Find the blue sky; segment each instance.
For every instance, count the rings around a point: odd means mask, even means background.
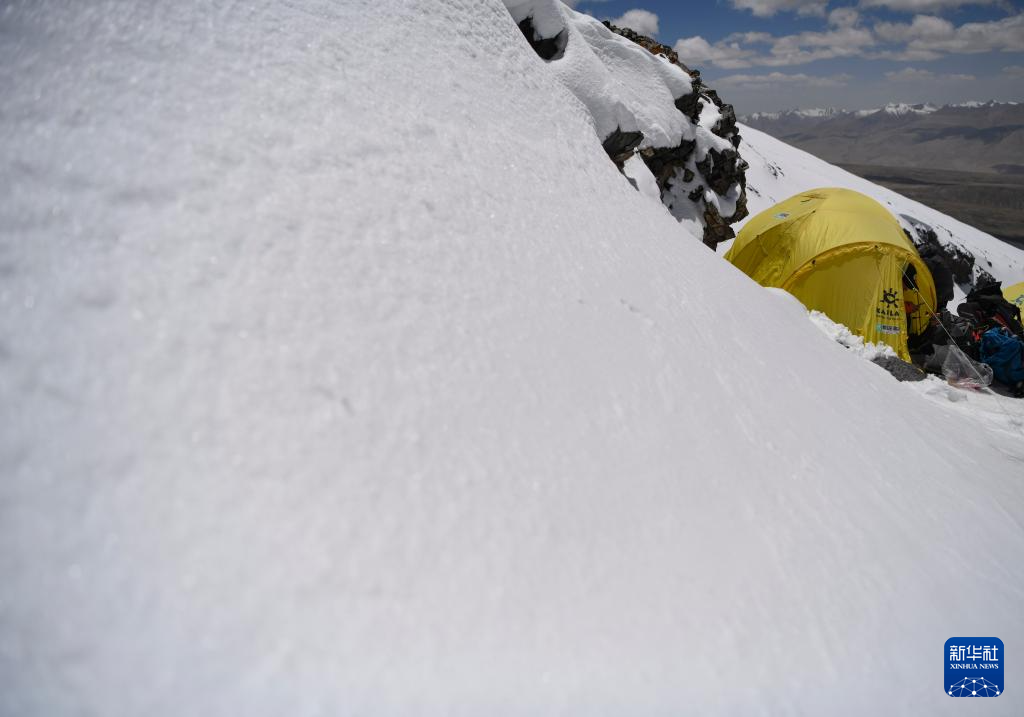
[[[577,0],[568,4],[601,19],[616,20],[675,48],[684,62],[702,72],[703,77],[742,113],[802,107],[834,106],[855,109],[874,107],[890,102],[933,102],[938,104],[976,100],[1024,101],[1024,0],[708,0],[701,2],[658,0]]]

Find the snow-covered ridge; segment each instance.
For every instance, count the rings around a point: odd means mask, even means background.
[[[741,121],[754,120],[776,120],[788,116],[804,118],[825,118],[835,116],[839,114],[843,114],[847,111],[832,107],[824,108],[796,109],[777,112],[759,112],[740,117]]]
[[[775,121],[788,118],[803,119],[827,119],[846,116],[865,117],[881,113],[897,117],[911,115],[928,115],[944,109],[977,109],[1004,106],[1018,106],[1017,102],[999,102],[991,100],[984,102],[972,101],[961,103],[938,105],[927,103],[910,104],[906,103],[890,103],[882,107],[854,110],[831,107],[821,108],[794,109],[775,112],[757,112],[740,116],[742,122]]]
[[[946,105],[947,107],[958,108],[967,108],[972,109],[992,107],[1003,106],[1019,106],[1020,103],[1011,101],[1003,102],[999,102],[992,100],[987,101],[969,101],[961,103]]]
[[[889,103],[877,111],[893,116],[916,115],[925,115],[935,113],[940,108],[928,103],[918,104],[896,103]]]

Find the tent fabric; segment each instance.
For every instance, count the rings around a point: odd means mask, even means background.
[[[725,258],[762,285],[786,289],[811,309],[819,310],[869,341],[891,345],[901,358],[908,361],[907,335],[924,331],[936,306],[936,292],[931,274],[893,215],[875,200],[848,189],[827,188],[801,193],[763,211],[745,224]],[[916,290],[903,288],[903,272],[915,273]],[[909,326],[905,300],[919,306],[911,311]]]
[[[1024,315],[1024,281],[1011,286],[1003,288],[1002,292],[1007,301],[1019,307]]]

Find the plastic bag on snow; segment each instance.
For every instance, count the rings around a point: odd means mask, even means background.
[[[942,364],[942,374],[950,384],[963,388],[980,389],[991,385],[993,378],[993,369],[986,364],[974,361],[967,356],[961,349],[954,345],[950,345]]]

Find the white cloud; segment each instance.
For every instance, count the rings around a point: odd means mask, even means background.
[[[740,33],[731,35],[712,45],[701,37],[686,38],[679,40],[674,48],[683,60],[693,63],[707,62],[726,69],[736,69],[754,66],[778,67],[804,64],[818,60],[858,56],[877,43],[874,36],[867,28],[853,27],[841,27],[825,32],[806,32],[793,35],[777,37],[762,33]],[[767,52],[752,49],[749,45],[768,45]]]
[[[867,8],[885,8],[895,11],[911,13],[920,12],[931,12],[957,8],[969,5],[999,5],[1006,4],[1001,0],[860,0],[860,6]]]
[[[745,32],[741,33],[734,33],[728,36],[729,41],[746,43],[747,44],[772,44],[776,40],[775,36],[765,32]]]
[[[936,74],[930,71],[911,67],[907,67],[899,71],[889,72],[885,73],[885,78],[892,82],[903,83],[942,83],[975,81],[977,77],[967,74]]]
[[[795,12],[799,15],[824,16],[829,0],[731,0],[731,4],[737,9],[743,9],[750,10],[755,16],[762,17],[772,16],[781,11]]]
[[[625,27],[643,35],[656,36],[659,30],[659,18],[657,14],[643,9],[632,9],[627,11],[619,18],[611,20],[612,24],[619,27]]]
[[[909,42],[917,40],[923,40],[931,42],[938,40],[946,40],[955,36],[956,28],[950,21],[935,16],[917,15],[910,24],[904,23],[882,23],[876,24],[874,29],[879,38],[883,40],[896,43]]]
[[[1024,52],[1024,12],[994,21],[968,23],[958,26],[944,18],[933,15],[915,15],[910,23],[882,22],[871,28],[861,25],[861,15],[850,6],[833,9],[828,16],[829,29],[821,32],[804,32],[791,35],[775,36],[762,32],[735,33],[713,43],[700,36],[679,39],[674,47],[684,61],[696,65],[707,63],[726,69],[797,66],[820,60],[859,57],[907,62],[933,61],[946,55],[991,52]]]
[[[881,39],[893,42],[907,42],[905,52],[966,54],[997,51],[1016,52],[1024,51],[1024,14],[1019,14],[995,21],[967,23],[958,27],[940,17],[916,15],[911,23],[882,23],[875,26],[875,31]]]
[[[948,39],[935,48],[953,53],[972,53],[992,51],[1024,51],[1024,13],[997,21],[978,23],[967,23],[957,28],[953,37]]]
[[[902,62],[912,62],[933,61],[941,58],[945,55],[941,53],[926,49],[918,48],[913,49],[889,50],[874,52],[864,56],[868,59],[881,59]]]
[[[807,75],[802,73],[792,74],[773,72],[762,75],[738,74],[715,79],[713,84],[717,86],[755,88],[766,88],[774,86],[791,85],[797,85],[805,87],[838,87],[844,85],[852,78],[848,75],[820,76]]]
[[[836,27],[845,28],[853,27],[857,25],[860,19],[858,11],[851,7],[842,7],[831,11],[828,16],[828,20],[829,24]]]
[[[721,41],[713,45],[709,43],[701,36],[679,39],[673,47],[683,62],[692,65],[703,63],[709,63],[727,69],[736,69],[752,66],[751,58],[757,54],[754,50],[741,48],[738,42]]]

